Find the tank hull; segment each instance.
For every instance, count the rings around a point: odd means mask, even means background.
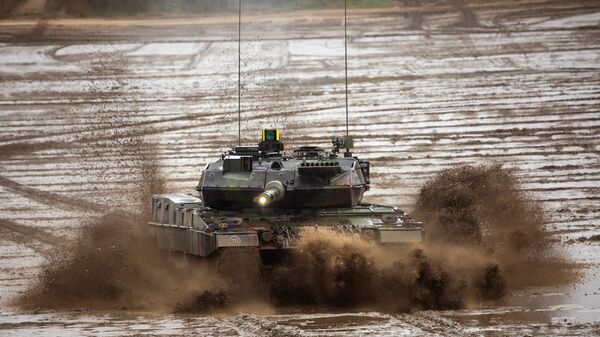
[[[313,233],[317,235],[333,232],[359,237],[377,244],[396,244],[419,243],[424,240],[424,230],[422,224],[413,220],[403,212],[394,207],[366,204],[361,204],[351,207],[339,208],[291,210],[269,209],[244,209],[232,211],[218,211],[204,205],[200,199],[185,195],[154,195],[152,218],[148,225],[149,233],[156,241],[159,248],[202,257],[209,257],[217,250],[225,248],[234,248],[253,247],[260,250],[282,250],[295,248],[300,238],[308,233]]]

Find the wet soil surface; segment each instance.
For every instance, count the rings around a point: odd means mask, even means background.
[[[353,11],[349,17],[349,47],[350,132],[355,136],[356,153],[372,162],[372,187],[367,200],[413,210],[420,187],[439,171],[457,165],[499,161],[515,171],[525,189],[547,212],[546,228],[560,253],[582,266],[580,280],[568,285],[513,290],[499,302],[469,304],[466,309],[395,314],[360,310],[337,312],[315,308],[277,308],[253,304],[212,315],[117,311],[19,311],[9,303],[33,281],[47,252],[73,238],[83,220],[110,211],[143,209],[139,196],[141,181],[149,176],[137,168],[132,157],[156,160],[167,190],[192,193],[204,165],[220,155],[221,149],[237,142],[237,26],[235,17],[109,20],[0,21],[0,236],[0,334],[9,336],[38,335],[226,335],[230,336],[469,335],[509,336],[540,335],[600,335],[599,243],[591,238],[600,233],[600,67],[600,7],[592,2],[500,2],[415,6],[382,11]],[[329,147],[329,136],[344,133],[343,30],[339,11],[250,16],[244,20],[242,61],[242,140],[254,144],[262,127],[279,127],[288,149],[307,143]]]

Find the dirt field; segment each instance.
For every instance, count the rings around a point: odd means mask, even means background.
[[[140,312],[56,311],[20,312],[8,303],[32,282],[47,251],[72,237],[84,219],[121,208],[129,211],[143,209],[134,197],[141,179],[126,148],[132,142],[151,144],[132,153],[157,160],[168,190],[191,193],[197,184],[201,169],[237,140],[237,17],[176,18],[121,20],[0,21],[0,201],[0,335],[97,336],[117,335],[338,336],[449,336],[600,335],[600,243],[584,239],[600,233],[600,5],[590,1],[523,2],[501,1],[469,6],[447,5],[356,11],[349,13],[349,47],[350,133],[355,136],[355,153],[372,161],[372,187],[367,200],[412,209],[420,187],[426,179],[445,168],[464,163],[500,162],[515,169],[524,186],[548,211],[547,229],[561,254],[583,266],[580,282],[564,287],[545,287],[512,292],[499,303],[476,304],[462,310],[392,314],[366,311],[334,312],[311,309],[236,308],[232,314],[210,316]],[[244,17],[242,53],[242,138],[245,143],[256,143],[263,127],[279,127],[288,149],[307,143],[329,147],[329,136],[344,133],[343,30],[340,11],[324,11]]]

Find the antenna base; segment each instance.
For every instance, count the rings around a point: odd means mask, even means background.
[[[334,148],[333,149],[333,153],[337,153],[340,152],[340,149],[345,148],[347,153],[350,150],[348,149],[353,148],[353,138],[351,137],[347,137],[333,136],[331,139]]]

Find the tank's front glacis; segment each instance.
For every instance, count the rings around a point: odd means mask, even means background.
[[[339,157],[336,150],[327,152],[317,147],[302,147],[287,155],[283,152],[284,144],[279,140],[279,130],[263,130],[261,142],[256,146],[238,146],[224,153],[221,159],[208,165],[204,171],[197,189],[201,194],[205,205],[216,210],[232,210],[265,209],[284,212],[289,209],[351,207],[361,202],[364,192],[369,188],[369,163],[350,156]]]

